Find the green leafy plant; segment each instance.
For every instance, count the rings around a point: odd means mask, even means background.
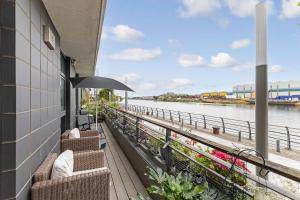
[[[190,176],[183,176],[180,172],[177,176],[169,175],[168,173],[164,172],[159,168],[156,170],[149,168],[149,179],[153,181],[155,183],[152,185],[147,189],[149,193],[158,195],[159,196],[166,200],[188,200],[201,199],[201,194],[205,192],[207,188],[207,183],[206,183],[202,185],[194,185],[192,181],[192,177]]]
[[[159,152],[160,147],[162,146],[162,142],[161,141],[156,139],[157,138],[151,137],[149,139],[149,143],[150,149],[154,154],[158,154]]]
[[[146,198],[144,197],[139,193],[138,193],[136,198],[132,197],[131,196],[130,200],[152,200],[150,198]]]

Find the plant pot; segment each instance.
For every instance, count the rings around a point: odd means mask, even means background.
[[[174,165],[175,163],[175,168],[179,171],[181,172],[187,169],[189,165],[189,160],[179,160],[175,158],[175,162]]]
[[[167,149],[165,149],[162,147],[160,147],[160,151],[161,157],[164,161],[165,160],[167,159]]]

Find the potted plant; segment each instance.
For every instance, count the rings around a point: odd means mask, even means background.
[[[189,200],[202,199],[201,196],[207,190],[208,186],[206,182],[202,184],[195,185],[192,181],[192,176],[184,176],[180,173],[176,176],[170,175],[158,168],[157,170],[149,169],[149,179],[154,183],[146,190],[151,194],[156,195],[165,200]],[[139,194],[137,199],[131,198],[131,200],[148,200],[143,197]]]
[[[155,138],[150,136],[148,142],[148,147],[151,153],[155,155],[158,155],[159,153],[159,149],[160,151],[161,144],[160,140],[159,140]]]
[[[192,150],[186,146],[183,146],[185,145],[178,143],[180,142],[173,141],[172,144],[173,147],[177,150],[181,152],[182,153],[175,152],[174,155],[174,161],[175,167],[178,171],[182,171],[186,169],[188,169],[187,168],[189,164],[189,159],[186,156],[191,156],[192,152]],[[181,154],[185,154],[183,155]]]

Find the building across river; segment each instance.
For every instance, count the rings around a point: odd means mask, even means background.
[[[273,82],[269,83],[269,97],[270,99],[279,100],[300,100],[300,81],[282,81],[278,82]],[[255,94],[255,84],[244,84],[242,85],[237,85],[233,87],[233,95],[235,95],[237,99],[238,98],[247,98],[254,99],[256,95]]]

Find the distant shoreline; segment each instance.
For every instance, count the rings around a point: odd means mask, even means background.
[[[192,103],[202,103],[207,104],[226,105],[255,105],[255,100],[250,100],[232,99],[221,99],[217,100],[213,99],[201,99],[191,100],[185,99],[167,100],[158,100],[152,99],[134,98],[130,98],[130,100],[146,100],[150,101],[167,102],[173,102]],[[287,106],[300,107],[300,102],[298,101],[269,101],[269,105],[272,106]]]

